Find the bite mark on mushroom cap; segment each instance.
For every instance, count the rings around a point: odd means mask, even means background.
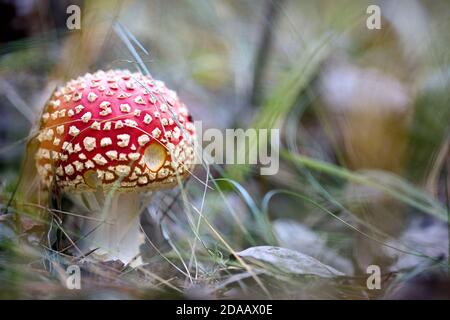
[[[185,176],[193,169],[195,130],[187,109],[175,92],[169,89],[161,82],[138,73],[131,73],[126,70],[111,70],[88,74],[70,81],[54,92],[44,111],[38,137],[40,144],[36,157],[38,171],[43,181],[49,187],[53,182],[60,188],[67,191],[81,191],[94,190],[100,185],[105,191],[114,188],[118,191],[131,191],[137,188],[150,190],[177,184],[176,175]],[[183,128],[178,127],[179,122]],[[173,114],[179,119],[174,119]]]

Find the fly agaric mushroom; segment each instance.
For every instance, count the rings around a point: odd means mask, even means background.
[[[71,81],[54,92],[43,113],[38,138],[40,143],[36,158],[38,174],[46,187],[54,186],[85,205],[97,219],[84,220],[81,238],[77,245],[84,253],[95,249],[95,254],[105,260],[120,260],[125,264],[138,261],[139,247],[143,240],[139,229],[140,193],[174,186],[193,169],[195,130],[190,114],[175,92],[167,88],[164,83],[138,73],[131,73],[125,70],[112,70],[88,74]]]

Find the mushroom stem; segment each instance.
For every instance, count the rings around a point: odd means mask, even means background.
[[[126,265],[129,264],[134,267],[143,263],[140,255],[140,245],[145,241],[140,231],[140,215],[142,208],[139,193],[116,193],[110,196],[101,194],[86,193],[82,195],[82,200],[84,204],[90,212],[89,219],[84,219],[81,230],[81,238],[77,243],[78,247],[85,253],[95,250],[93,255],[103,261],[115,260],[119,260]]]

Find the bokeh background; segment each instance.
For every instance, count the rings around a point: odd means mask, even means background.
[[[450,4],[444,0],[355,1],[304,1],[300,0],[238,1],[225,0],[171,1],[66,1],[0,0],[0,207],[0,298],[215,298],[368,299],[449,298],[449,224],[450,24]],[[37,194],[30,192],[35,176],[31,144],[43,106],[57,85],[90,71],[120,68],[137,70],[136,52],[153,75],[179,94],[197,120],[202,120],[204,128],[280,128],[280,171],[274,176],[260,176],[258,166],[199,166],[195,173],[209,188],[193,178],[180,190],[159,193],[142,218],[142,225],[153,235],[145,251],[147,264],[142,270],[119,269],[111,265],[78,262],[51,249],[52,218],[46,211],[56,209],[51,192],[44,210],[33,205]],[[80,263],[83,271],[83,290],[64,289],[66,265]],[[81,30],[66,29],[66,8],[73,3],[81,7]],[[368,30],[366,8],[373,3],[381,8],[381,30]],[[368,290],[366,283],[369,265],[379,265],[382,275],[381,290]],[[343,273],[331,277],[322,271],[325,264]],[[117,25],[127,32],[131,45],[117,34]],[[64,210],[72,210],[71,203],[63,203]],[[163,226],[155,232],[155,220]]]

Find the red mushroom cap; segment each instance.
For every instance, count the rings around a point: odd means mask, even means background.
[[[38,172],[47,187],[53,183],[67,191],[96,190],[99,186],[106,190],[131,191],[137,188],[149,190],[177,184],[177,175],[184,177],[193,169],[195,129],[190,115],[185,105],[181,103],[174,91],[170,90],[161,82],[138,73],[131,73],[125,70],[107,70],[85,75],[69,82],[54,92],[42,115],[40,132],[38,138],[40,145],[36,157]]]

